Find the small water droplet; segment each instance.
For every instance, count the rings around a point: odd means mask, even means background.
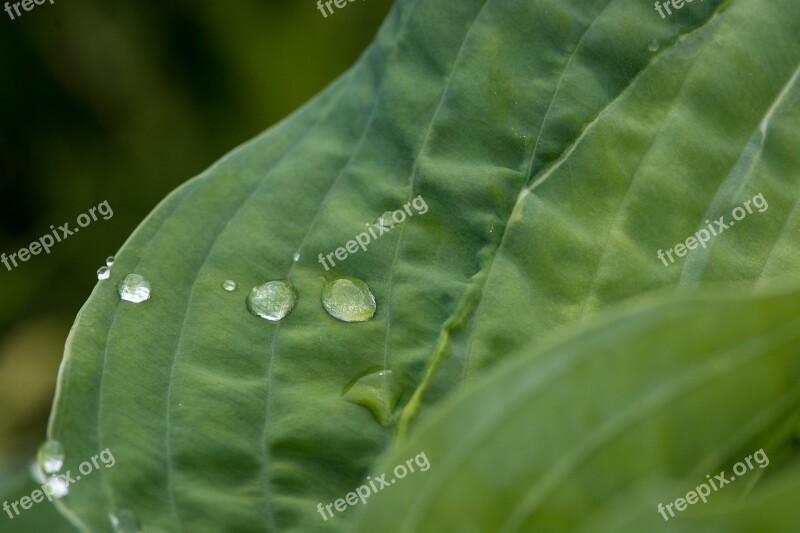
[[[140,303],[149,299],[151,294],[151,287],[148,281],[138,274],[130,274],[118,285],[118,291],[122,300],[134,303]]]
[[[68,495],[69,492],[68,483],[64,478],[58,475],[55,475],[48,478],[45,484],[47,485],[48,489],[46,489],[50,496],[60,499]]]
[[[333,317],[346,322],[360,322],[372,319],[376,310],[376,301],[368,286],[361,280],[353,278],[342,278],[326,282],[322,294],[322,303],[327,312]]]
[[[655,52],[659,49],[660,45],[659,41],[655,39],[654,39],[649,43],[648,48],[651,52]]]
[[[381,425],[389,428],[393,419],[393,413],[401,392],[391,370],[382,370],[376,372],[370,371],[357,378],[346,388],[343,394],[344,399],[367,408]]]
[[[294,262],[300,261],[299,260],[301,256],[299,252],[295,252],[292,257]]]
[[[44,474],[55,474],[59,472],[63,466],[64,462],[65,454],[63,446],[59,441],[53,439],[49,439],[42,444],[38,451],[38,463],[39,467]]]
[[[392,211],[386,211],[379,217],[377,221],[379,225],[382,225],[389,228],[393,228],[395,226],[395,222],[392,217],[393,213]]]
[[[46,483],[46,478],[39,465],[38,460],[35,460],[31,462],[29,469],[30,474],[35,483],[39,485]]]
[[[106,264],[109,268],[113,265],[115,261],[115,257],[113,256],[109,256],[106,260]]]
[[[223,282],[222,286],[224,290],[228,292],[232,292],[236,290],[237,288],[237,284],[235,281],[231,280],[227,280]]]
[[[114,529],[115,533],[141,533],[141,528],[140,523],[135,512],[129,509],[121,509],[109,515],[111,523]]]
[[[252,314],[271,321],[277,321],[282,319],[293,309],[296,299],[295,293],[289,285],[282,281],[271,281],[260,286],[254,287],[251,291],[247,301],[247,307]]]
[[[97,270],[97,276],[98,280],[105,280],[109,278],[111,274],[111,272],[109,268],[104,266]]]

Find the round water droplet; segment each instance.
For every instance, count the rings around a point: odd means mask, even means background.
[[[109,268],[104,266],[97,270],[97,276],[98,280],[105,280],[109,278],[111,274],[111,272]]]
[[[228,292],[232,292],[236,290],[237,288],[237,284],[235,281],[231,280],[227,280],[223,282],[222,286],[224,290]]]
[[[149,299],[151,294],[151,288],[149,282],[141,276],[137,274],[130,274],[118,285],[118,291],[122,300],[134,303],[140,303]]]
[[[296,299],[295,293],[289,285],[282,281],[271,281],[262,285],[253,288],[250,293],[247,300],[247,306],[250,312],[255,315],[268,320],[275,321],[281,320],[293,309]]]
[[[363,281],[353,278],[342,278],[326,282],[322,294],[322,302],[326,311],[333,317],[346,322],[360,322],[372,319],[376,310],[376,302],[374,296]]]
[[[659,41],[655,39],[654,39],[649,43],[648,48],[651,52],[655,52],[659,49],[660,45]]]
[[[113,256],[109,256],[106,260],[106,265],[109,267],[113,266],[113,265],[115,261],[115,257]]]
[[[346,387],[342,397],[346,400],[364,407],[368,409],[379,423],[386,427],[390,426],[393,420],[393,414],[401,392],[391,370],[381,370],[368,372],[358,377]]]
[[[292,257],[294,262],[300,261],[299,260],[301,256],[299,252],[295,252]]]
[[[63,446],[59,441],[53,439],[49,439],[42,444],[38,451],[38,463],[39,467],[43,473],[49,475],[58,473],[63,466],[64,462],[65,454]]]
[[[59,499],[67,496],[69,492],[68,483],[63,477],[56,475],[48,478],[46,482],[47,487],[46,491],[53,497]]]
[[[115,533],[141,533],[141,528],[140,523],[135,512],[129,509],[121,509],[109,515],[111,523],[114,529]]]

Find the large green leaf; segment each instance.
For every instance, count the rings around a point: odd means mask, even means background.
[[[785,295],[760,298],[691,299],[654,307],[638,305],[623,318],[594,328],[542,350],[527,351],[519,361],[510,362],[429,418],[421,429],[372,473],[386,473],[391,485],[369,498],[358,531],[373,531],[594,531],[691,531],[704,504],[700,500],[682,512],[664,509],[668,523],[657,510],[706,482],[708,473],[720,486],[703,489],[709,503],[746,495],[763,476],[779,471],[794,447],[793,432],[800,416],[800,291]],[[394,467],[423,452],[430,467],[407,475]],[[749,457],[751,467],[743,469],[735,464]],[[795,507],[785,515],[799,516]],[[715,476],[721,472],[727,484]],[[748,531],[780,531],[767,528]]]
[[[795,272],[793,258],[798,250],[797,120],[800,6],[788,0],[697,1],[663,21],[646,2],[602,0],[404,0],[397,3],[376,39],[353,69],[297,114],[230,155],[168,197],[121,248],[110,280],[99,283],[77,320],[67,346],[49,433],[67,446],[69,468],[109,447],[118,464],[76,484],[62,506],[80,528],[100,531],[108,527],[107,513],[117,508],[134,508],[149,529],[168,531],[339,529],[345,519],[323,522],[315,507],[354,488],[396,433],[404,434],[422,411],[517,346],[536,342],[550,329],[575,324],[593,312],[645,290],[738,279],[751,285]],[[364,280],[376,295],[378,310],[373,321],[348,325],[327,315],[319,302],[324,277],[351,276]],[[339,398],[347,385],[365,371],[392,369],[401,395],[395,413],[397,426],[384,428],[366,408]],[[655,256],[759,192],[770,205],[668,268]],[[398,209],[420,194],[429,207],[326,273],[316,257],[341,247],[385,211]],[[249,288],[274,279],[289,279],[299,296],[296,308],[281,323],[266,322],[248,313],[244,300]],[[152,300],[136,305],[120,301],[115,286],[131,271],[145,276],[153,286]],[[241,290],[229,294],[219,287],[224,279],[237,280]],[[393,404],[381,395],[380,418]]]

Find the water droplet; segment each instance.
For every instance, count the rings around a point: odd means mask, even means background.
[[[109,268],[113,265],[115,261],[115,257],[113,256],[109,256],[106,260],[106,264]]]
[[[379,225],[382,225],[389,228],[393,228],[395,226],[395,222],[392,217],[393,213],[392,211],[386,211],[379,217],[377,221]]]
[[[295,252],[292,257],[294,262],[300,261],[299,260],[301,256],[299,252]]]
[[[386,427],[391,425],[393,418],[393,413],[400,396],[400,390],[391,370],[382,370],[377,372],[371,371],[361,376],[349,384],[342,395],[344,399],[367,408],[379,423]]]
[[[57,474],[48,478],[45,484],[47,485],[48,489],[46,489],[50,496],[60,499],[68,495],[69,491],[67,480]]]
[[[376,310],[376,304],[375,297],[363,281],[353,278],[342,278],[326,282],[322,294],[322,302],[325,309],[331,316],[346,322],[360,322],[372,319]]]
[[[253,288],[250,293],[247,300],[247,305],[250,312],[255,315],[268,320],[275,321],[281,320],[293,309],[296,299],[295,293],[289,285],[282,281],[271,281],[262,285]]]
[[[111,272],[109,268],[104,266],[97,270],[97,276],[98,280],[105,280],[109,278],[111,274]]]
[[[141,276],[137,274],[130,274],[118,285],[118,291],[122,300],[134,303],[140,303],[149,299],[151,294],[151,288],[149,282]]]
[[[64,462],[65,454],[63,446],[59,441],[53,439],[49,439],[42,444],[38,451],[38,463],[39,467],[43,473],[48,475],[58,473],[63,466]]]
[[[121,509],[109,515],[115,533],[141,533],[141,527],[137,516],[135,512],[129,509]]]
[[[231,280],[227,280],[223,282],[222,286],[224,290],[228,292],[232,292],[236,290],[237,288],[237,284],[235,281]]]
[[[649,43],[648,48],[651,52],[655,52],[659,49],[660,45],[659,41],[655,39],[654,39]]]
[[[40,485],[46,483],[46,478],[39,465],[38,460],[35,460],[31,462],[29,469],[31,477],[36,484]]]

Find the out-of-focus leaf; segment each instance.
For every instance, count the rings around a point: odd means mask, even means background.
[[[592,328],[540,351],[525,350],[520,359],[504,365],[429,418],[419,432],[391,454],[375,472],[386,473],[391,485],[367,501],[357,531],[592,531],[655,531],[665,523],[657,504],[668,505],[722,471],[730,483],[709,490],[708,500],[744,496],[763,475],[778,471],[794,444],[792,438],[800,407],[800,292],[757,298],[696,298],[652,306],[640,305],[618,320]],[[393,481],[392,467],[422,452],[430,462],[430,469]],[[704,506],[700,501],[670,518],[668,530],[681,531]],[[749,456],[753,468],[735,477],[731,466]],[[764,457],[752,459],[754,452],[763,449]]]
[[[698,516],[687,519],[685,525],[682,521],[679,528],[688,532],[707,533],[761,533],[767,531],[800,531],[800,514],[797,509],[797,502],[800,495],[800,471],[796,466],[783,473],[774,483],[768,483],[745,501],[728,501],[721,505],[715,505],[707,512],[700,512]],[[662,527],[664,531],[675,530],[675,520],[671,523],[664,523]]]

